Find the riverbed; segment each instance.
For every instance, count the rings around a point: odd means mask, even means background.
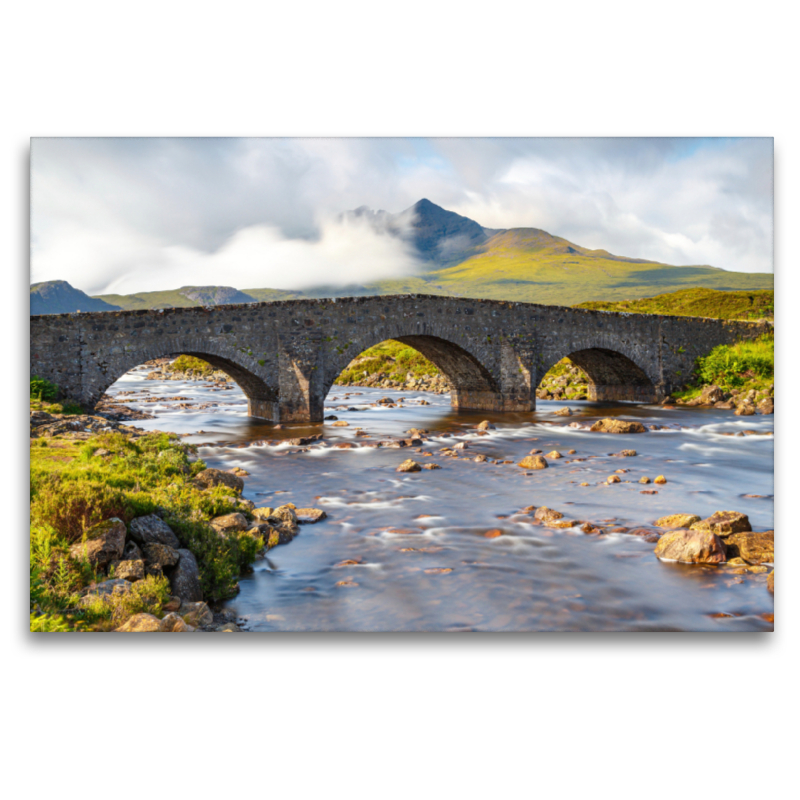
[[[294,505],[324,509],[327,519],[305,526],[291,543],[274,548],[240,582],[240,593],[225,605],[256,631],[772,631],[773,598],[766,586],[766,574],[739,574],[732,568],[659,562],[645,536],[608,532],[612,527],[639,529],[670,513],[693,513],[705,518],[720,509],[746,512],[755,531],[773,529],[773,416],[740,417],[723,410],[540,400],[534,413],[455,412],[447,395],[335,386],[326,400],[326,414],[348,422],[347,428],[332,424],[273,426],[247,416],[246,399],[236,385],[223,389],[199,382],[151,381],[140,368],[119,379],[107,392],[128,406],[156,415],[133,425],[185,434],[209,467],[247,469],[243,496],[259,506]],[[603,417],[620,417],[662,427],[637,436],[589,432],[588,425]],[[576,525],[556,530],[537,523],[523,508],[544,505],[559,511]],[[563,453],[547,469],[531,471],[515,465],[533,449]],[[421,447],[387,447],[413,428],[429,431]],[[395,472],[406,458],[442,467],[413,473]],[[321,433],[324,440],[304,448],[285,440]],[[667,484],[640,484],[640,477],[666,476]],[[588,521],[605,532],[585,534],[579,524]],[[177,396],[189,400],[144,402],[144,398]],[[484,419],[496,426],[482,435],[475,427]],[[455,458],[439,452],[466,443]],[[636,449],[636,457],[613,456],[622,449]],[[388,395],[395,407],[376,404]],[[618,474],[620,483],[605,483],[611,474]],[[566,406],[573,416],[554,414]]]

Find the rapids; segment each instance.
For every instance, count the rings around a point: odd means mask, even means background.
[[[184,434],[209,467],[247,469],[244,496],[262,507],[287,503],[326,510],[328,518],[302,527],[292,543],[272,549],[240,582],[241,592],[227,604],[254,631],[748,631],[772,629],[773,598],[766,588],[766,575],[735,574],[731,568],[661,563],[653,554],[654,544],[626,533],[584,534],[576,527],[555,530],[534,523],[522,508],[546,505],[577,521],[637,529],[668,513],[693,513],[705,517],[720,509],[746,512],[755,531],[773,528],[773,416],[736,417],[729,411],[583,402],[540,401],[534,414],[453,412],[447,395],[334,386],[325,408],[350,426],[312,425],[273,426],[246,416],[246,400],[237,386],[224,391],[198,382],[148,381],[141,367],[120,379],[107,393],[125,404],[157,415],[131,424]],[[617,415],[665,428],[637,435],[612,435],[568,427],[573,421],[588,426],[598,418]],[[369,447],[370,443],[403,437],[411,427],[429,430],[423,456],[413,448]],[[565,455],[544,470],[526,471],[515,464],[533,448]],[[440,464],[441,469],[397,474],[395,467],[407,458]],[[138,402],[136,398],[182,396],[207,408],[177,408],[177,402]],[[305,448],[290,446],[286,439],[323,432],[324,442]],[[457,460],[437,453],[460,442],[468,444]],[[393,409],[370,405],[386,395],[404,404]],[[666,485],[638,484],[639,477],[665,475]],[[487,418],[497,427],[480,437],[475,425]],[[637,451],[637,457],[621,458],[610,455],[628,447]],[[621,468],[621,483],[608,485],[605,478]],[[478,453],[510,464],[471,461]],[[567,404],[571,418],[553,414]],[[355,437],[358,426],[370,436]]]

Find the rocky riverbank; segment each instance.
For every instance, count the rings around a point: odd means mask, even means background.
[[[246,472],[238,468],[227,471],[206,468],[202,461],[189,459],[195,448],[180,443],[174,435],[138,429],[99,416],[54,414],[31,410],[31,630],[83,630],[133,632],[239,631],[241,627],[231,613],[221,611],[216,604],[238,592],[237,574],[251,570],[250,563],[277,545],[289,543],[297,535],[300,523],[318,522],[326,513],[317,509],[296,509],[293,504],[259,508],[242,497]]]

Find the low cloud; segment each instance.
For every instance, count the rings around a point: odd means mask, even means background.
[[[92,294],[170,289],[183,285],[220,284],[246,288],[303,288],[315,284],[344,285],[407,275],[418,268],[406,244],[342,212],[362,206],[398,213],[423,197],[491,228],[534,227],[584,246],[678,265],[707,264],[733,271],[772,271],[772,141],[768,139],[196,139],[65,139],[35,139],[32,146],[31,281],[63,279]]]
[[[419,266],[409,245],[403,240],[374,228],[365,220],[349,218],[330,218],[318,224],[319,236],[314,240],[286,238],[274,225],[252,225],[238,230],[212,252],[180,244],[172,244],[125,229],[96,232],[68,225],[56,233],[34,258],[34,271],[43,274],[58,274],[90,294],[119,294],[174,289],[184,285],[233,285],[240,289],[255,288],[300,289],[317,285],[343,286],[413,274]]]

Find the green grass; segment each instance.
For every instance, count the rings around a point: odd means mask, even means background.
[[[704,288],[690,288],[642,299],[611,302],[597,301],[580,303],[576,307],[580,308],[620,312],[710,317],[720,319],[735,319],[746,320],[774,318],[774,290],[750,291],[721,291]]]
[[[405,381],[409,372],[418,377],[439,375],[439,371],[431,362],[414,349],[400,342],[393,340],[388,340],[362,352],[339,376],[334,383],[338,385],[349,385],[361,383],[367,376],[383,373],[386,378],[401,382]]]
[[[221,538],[207,523],[211,518],[235,511],[244,513],[224,486],[202,491],[192,485],[192,477],[205,467],[202,461],[189,462],[193,448],[164,433],[152,433],[134,441],[124,434],[116,432],[97,435],[85,442],[58,437],[30,440],[31,603],[37,607],[31,629],[99,629],[118,620],[119,614],[112,609],[102,614],[97,610],[75,609],[81,588],[106,576],[96,575],[87,563],[70,555],[69,546],[81,541],[87,529],[114,516],[128,523],[136,517],[158,512],[174,530],[182,546],[191,550],[197,559],[204,596],[209,601],[227,599],[237,593],[237,579],[243,566],[252,562],[264,543],[262,538],[243,533]],[[104,457],[95,455],[101,447],[112,454]]]
[[[215,370],[213,366],[198,358],[186,355],[181,355],[165,369],[170,372],[184,372],[191,371],[204,376],[210,376]]]

